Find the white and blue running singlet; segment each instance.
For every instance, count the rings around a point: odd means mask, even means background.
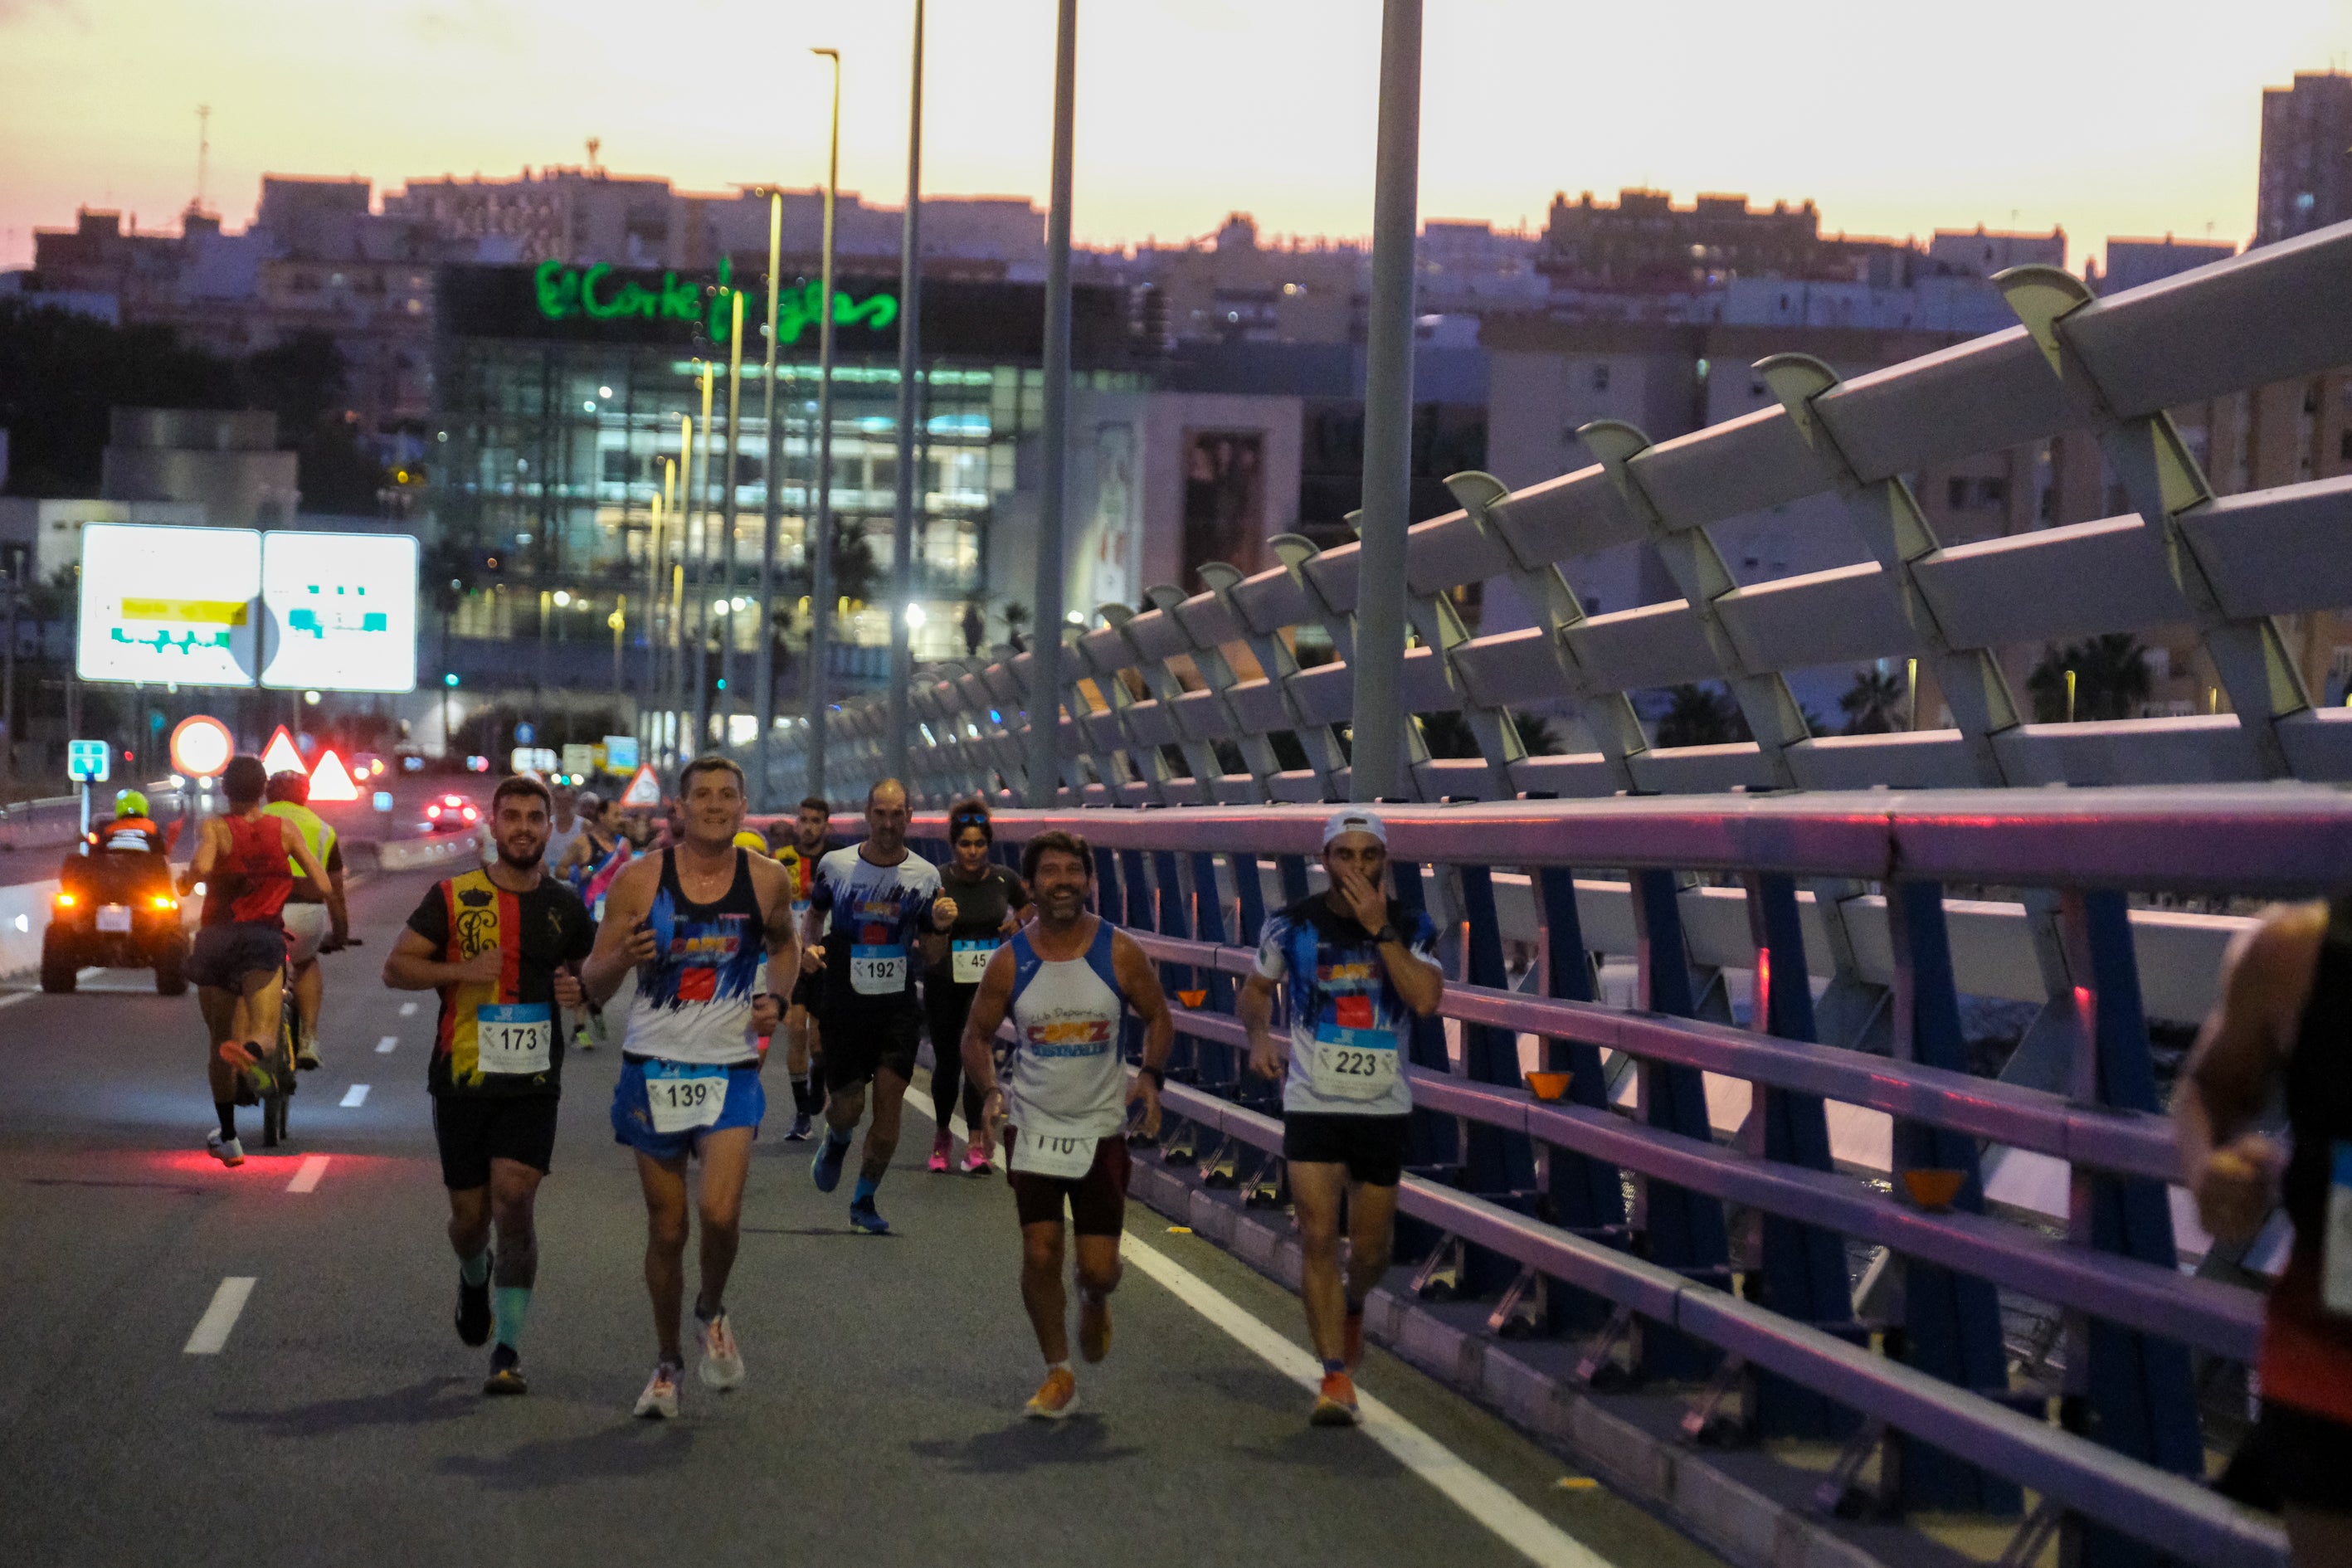
[[[1116,979],[1112,953],[1115,927],[1097,916],[1096,931],[1085,954],[1066,961],[1047,961],[1037,953],[1025,929],[1009,941],[1015,965],[1011,1013],[1018,1037],[1004,1076],[1008,1121],[1027,1136],[1092,1139],[1117,1133],[1125,1122],[1128,1082],[1118,1044],[1126,999]]]
[[[765,954],[765,932],[746,850],[737,847],[734,877],[725,895],[711,904],[695,904],[687,898],[677,879],[674,851],[663,850],[660,884],[648,915],[658,956],[640,966],[622,1049],[627,1054],[685,1063],[731,1066],[758,1060],[751,1010]]]
[[[1284,1092],[1286,1112],[1401,1115],[1412,1108],[1410,1086],[1402,1069],[1411,1034],[1412,1012],[1390,980],[1373,938],[1353,917],[1332,911],[1325,896],[1318,895],[1280,910],[1265,927],[1255,967],[1260,976],[1286,983],[1292,1055]],[[1414,956],[1434,964],[1436,932],[1428,917],[1391,900],[1387,913]]]
[[[926,928],[941,882],[933,865],[910,851],[896,865],[883,866],[867,861],[855,846],[829,852],[820,860],[811,893],[812,907],[830,921],[826,949],[827,1006],[887,1006],[911,1003],[919,953],[918,938]]]

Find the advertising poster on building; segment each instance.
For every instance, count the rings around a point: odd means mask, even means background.
[[[418,544],[414,536],[273,531],[265,536],[261,564],[261,595],[268,633],[264,685],[278,689],[406,692],[415,688]]]
[[[1097,428],[1094,458],[1095,494],[1092,548],[1085,553],[1087,574],[1080,583],[1072,606],[1088,612],[1107,602],[1136,606],[1140,593],[1137,511],[1136,439],[1132,425],[1106,423]]]
[[[1246,574],[1261,569],[1265,531],[1265,439],[1263,430],[1186,430],[1182,448],[1184,469],[1183,512],[1184,575],[1181,585],[1188,594],[1199,591],[1198,566],[1210,562],[1225,562]]]
[[[259,571],[261,536],[257,531],[214,528],[89,523],[83,527],[77,671],[81,679],[193,686],[251,686],[256,660],[256,630],[252,602]]]

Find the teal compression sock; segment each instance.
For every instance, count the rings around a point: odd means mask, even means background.
[[[491,1265],[491,1254],[487,1248],[471,1258],[461,1259],[460,1266],[461,1279],[465,1285],[478,1287],[483,1285],[488,1280]]]
[[[499,1344],[518,1349],[524,1327],[531,1295],[530,1288],[500,1287],[494,1291],[494,1310],[497,1328],[496,1338]]]
[[[864,1203],[872,1200],[878,1189],[878,1178],[861,1174],[856,1185],[854,1202]]]

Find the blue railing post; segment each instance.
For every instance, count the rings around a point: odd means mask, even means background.
[[[1545,1184],[1554,1223],[1621,1247],[1627,1241],[1622,1172],[1617,1167],[1561,1146],[1547,1148]],[[1545,934],[1544,975],[1548,996],[1589,1004],[1598,1000],[1591,955],[1585,943],[1574,890],[1574,873],[1567,868],[1541,867],[1533,871]],[[1594,1110],[1608,1110],[1608,1089],[1599,1047],[1586,1041],[1547,1037],[1541,1047],[1544,1068],[1570,1073],[1566,1100]],[[1604,1299],[1554,1281],[1551,1289],[1552,1323],[1556,1330],[1588,1331],[1600,1328],[1612,1310]]]
[[[1452,1165],[1459,1160],[1459,1144],[1456,1120],[1417,1108],[1413,1112],[1408,1159],[1415,1165]],[[1451,1073],[1451,1064],[1441,1017],[1433,1016],[1412,1020],[1409,1053],[1412,1065],[1440,1073]],[[1420,863],[1409,861],[1391,861],[1391,879],[1394,896],[1412,914],[1427,912]]]
[[[1490,868],[1481,864],[1456,867],[1468,930],[1465,951],[1465,980],[1472,985],[1496,990],[1507,990],[1507,977]],[[1526,1136],[1475,1121],[1469,1131],[1465,1179],[1469,1191],[1497,1196],[1527,1190],[1534,1184],[1533,1152]],[[1516,1032],[1492,1026],[1466,1023],[1461,1025],[1465,1075],[1471,1081],[1518,1088],[1522,1081]]]
[[[1895,976],[1894,1048],[1896,1058],[1961,1073],[1969,1070],[1940,884],[1907,880],[1888,885],[1888,916]],[[2008,1375],[1997,1292],[1991,1281],[1907,1258],[1902,1260],[1905,1360],[1940,1379],[1982,1393],[2006,1393]],[[1900,1468],[1899,1505],[1910,1509],[1961,1510],[2012,1516],[2022,1508],[2018,1486],[1906,1436]],[[1966,1134],[1920,1121],[1897,1119],[1892,1131],[1895,1173],[1916,1169],[1958,1170],[1963,1173],[1962,1186],[1951,1207],[1981,1215],[1984,1204],[1977,1142]]]
[[[1236,946],[1255,947],[1262,937],[1267,912],[1265,906],[1258,857],[1254,853],[1244,852],[1227,855],[1227,863],[1235,883],[1240,927],[1234,939]]]
[[[1283,855],[1276,858],[1278,873],[1286,905],[1297,903],[1307,898],[1312,890],[1306,857],[1299,855]]]
[[[1653,868],[1631,873],[1644,1008],[1664,1016],[1691,1017],[1696,1010],[1675,872]],[[1719,1284],[1727,1284],[1728,1258],[1724,1213],[1720,1202],[1670,1183],[1646,1178],[1643,1184],[1643,1237],[1651,1261]],[[1713,1140],[1702,1074],[1696,1067],[1651,1061],[1641,1066],[1644,1118],[1652,1125],[1702,1141]],[[1704,1377],[1711,1371],[1720,1353],[1681,1332],[1649,1322],[1643,1325],[1642,1369],[1646,1376],[1671,1379]]]
[[[1222,945],[1226,942],[1222,900],[1216,878],[1216,855],[1207,851],[1193,851],[1185,857],[1191,863],[1194,889],[1192,934],[1196,941]],[[1200,1047],[1204,1066],[1212,1068],[1219,1082],[1241,1089],[1241,1053],[1225,1042],[1202,1041]],[[1193,974],[1194,989],[1205,992],[1205,1004],[1210,1009],[1230,1015],[1234,1002],[1232,979],[1212,966],[1196,967]]]
[[[1794,879],[1782,874],[1762,874],[1747,879],[1750,924],[1758,952],[1759,1027],[1777,1037],[1812,1042],[1817,1030]],[[1820,1327],[1850,1323],[1853,1315],[1843,1237],[1835,1233],[1768,1214],[1761,1216],[1764,1303],[1775,1310]],[[1765,1158],[1824,1172],[1833,1169],[1823,1103],[1820,1098],[1766,1087],[1760,1092]],[[1818,1394],[1769,1374],[1759,1373],[1755,1426],[1760,1436],[1843,1436],[1853,1425],[1852,1414]]]

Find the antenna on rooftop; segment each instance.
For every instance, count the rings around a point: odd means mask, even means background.
[[[199,104],[196,111],[199,121],[199,151],[194,209],[200,212],[207,210],[208,161],[209,147],[208,125],[211,111],[209,104]]]
[[[598,154],[601,145],[601,138],[592,136],[586,139],[586,148],[588,158],[588,172],[592,174],[601,174],[601,169],[598,161]]]

